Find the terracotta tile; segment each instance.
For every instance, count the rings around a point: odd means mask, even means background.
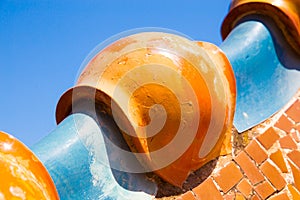
[[[272,127],[271,127],[265,131],[265,132],[258,136],[257,137],[258,141],[268,150],[274,143],[275,141],[279,139],[279,136],[275,129]]]
[[[176,199],[177,200],[198,200],[196,198],[191,191],[189,191],[185,193]]]
[[[254,187],[254,189],[259,196],[264,200],[265,199],[275,192],[277,190],[267,181],[265,181],[261,183]]]
[[[236,188],[246,197],[248,198],[252,191],[252,186],[247,179],[243,179],[237,186]]]
[[[267,152],[266,151],[263,146],[259,144],[256,140],[252,140],[247,146],[245,149],[245,150],[256,163],[259,164],[261,163],[268,158]]]
[[[246,200],[244,196],[240,193],[236,193],[235,200]]]
[[[223,198],[221,194],[214,183],[212,179],[213,178],[209,178],[206,180],[198,186],[197,187],[193,189],[193,191],[200,200],[205,199],[223,200]]]
[[[289,153],[287,155],[294,164],[299,168],[300,168],[300,151],[298,150],[294,150]]]
[[[288,194],[285,192],[281,192],[281,193],[274,195],[267,199],[270,200],[290,200]]]
[[[239,165],[241,167],[245,174],[248,178],[252,184],[256,184],[260,182],[265,179],[264,178],[263,175],[260,173],[258,169],[254,163],[248,156],[244,151],[241,151],[234,159]]]
[[[299,192],[300,190],[300,170],[294,163],[289,160],[288,160],[290,167],[291,167],[294,180],[294,184],[295,186],[298,190]]]
[[[278,150],[270,155],[270,159],[278,166],[281,171],[281,172],[285,173],[289,172],[288,171],[285,160],[284,159],[282,152],[279,148]]]
[[[217,184],[219,185],[223,192],[227,193],[232,187],[233,187],[242,179],[243,175],[240,170],[235,163],[231,161],[223,168],[219,171],[215,177],[214,177]]]
[[[300,193],[295,187],[290,184],[289,183],[288,188],[294,200],[296,200],[300,199]]]
[[[297,144],[293,139],[291,136],[292,135],[287,135],[279,139],[279,141],[281,148],[288,149],[297,149]]]
[[[297,102],[296,100],[294,104],[292,104],[292,105],[286,112],[287,115],[297,123],[300,122],[300,101],[298,98]]]
[[[290,134],[294,140],[298,143],[300,142],[300,132],[295,131]]]
[[[284,178],[282,177],[280,172],[271,162],[267,160],[267,161],[262,164],[260,168],[261,170],[264,174],[275,187],[278,190],[280,190],[285,187],[286,183]]]
[[[294,125],[291,120],[290,120],[284,115],[282,115],[279,119],[275,125],[278,128],[288,133],[290,132]]]

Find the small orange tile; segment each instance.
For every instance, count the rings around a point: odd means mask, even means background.
[[[196,198],[191,191],[189,191],[185,193],[176,199],[177,200],[198,200]]]
[[[278,128],[288,133],[289,133],[294,126],[294,125],[291,120],[290,120],[284,115],[282,115],[279,119],[275,125]]]
[[[289,172],[288,171],[285,160],[284,159],[282,152],[279,148],[278,150],[270,155],[270,159],[280,168],[281,172],[285,173]]]
[[[245,200],[245,197],[240,193],[236,193],[235,200]]]
[[[300,132],[295,131],[290,134],[294,140],[298,143],[300,142]]]
[[[286,112],[287,115],[297,123],[300,122],[300,101],[298,98],[297,102],[296,100],[294,104],[292,104],[292,105]]]
[[[287,135],[279,139],[279,141],[281,148],[288,149],[297,149],[297,144],[293,139],[291,136],[292,135]]]
[[[274,195],[267,199],[270,200],[290,200],[288,194],[285,192],[281,192],[281,193]]]
[[[260,173],[258,169],[254,163],[248,156],[244,151],[241,151],[234,159],[239,165],[245,173],[245,174],[248,178],[252,184],[256,184],[260,182],[265,179],[264,178],[263,175]]]
[[[254,189],[259,196],[264,200],[265,199],[275,192],[277,190],[267,181],[265,181],[261,183],[254,187]]]
[[[251,200],[260,200],[260,199],[257,195],[253,195],[251,198]]]
[[[278,190],[280,190],[285,187],[286,183],[284,178],[282,177],[280,172],[271,162],[267,160],[267,161],[262,164],[260,168],[261,170],[264,174],[269,180],[276,188]]]
[[[259,144],[256,140],[252,140],[247,146],[245,149],[245,150],[256,163],[259,164],[261,163],[268,158],[267,152],[266,151],[263,146]]]
[[[289,153],[287,155],[294,164],[299,168],[300,168],[300,151],[298,150],[294,150]]]
[[[272,127],[271,127],[265,131],[265,132],[258,136],[257,137],[258,141],[268,150],[274,143],[276,141],[279,139],[279,136],[275,129]]]
[[[246,197],[248,198],[252,191],[252,186],[247,179],[243,179],[237,186],[236,188]]]
[[[193,189],[193,191],[199,199],[209,200],[210,199],[219,200],[223,200],[223,198],[220,192],[217,188],[215,184],[212,179],[213,178],[209,178],[206,180],[198,186],[197,187]]]
[[[290,167],[291,167],[294,180],[294,183],[295,187],[299,190],[297,191],[300,191],[300,170],[292,161],[288,160]]]
[[[231,161],[223,168],[219,171],[215,177],[214,177],[216,182],[220,187],[224,193],[226,193],[233,187],[242,179],[243,175],[240,170],[236,165],[235,163]]]
[[[288,188],[294,200],[296,200],[300,199],[300,193],[295,187],[290,184],[289,183]]]

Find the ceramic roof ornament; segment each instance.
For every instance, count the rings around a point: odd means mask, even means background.
[[[226,16],[222,25],[222,35],[225,40],[219,47],[224,51],[232,66],[235,74],[237,87],[237,100],[234,124],[238,131],[242,132],[251,128],[267,119],[281,109],[292,97],[297,91],[300,86],[300,58],[299,54],[300,44],[299,29],[300,31],[299,16],[299,1],[277,0],[242,0],[238,1],[232,1],[228,15]]]
[[[232,1],[229,15],[225,18],[222,28],[224,42],[218,47],[206,42],[197,42],[178,34],[161,31],[142,31],[118,36],[93,51],[83,64],[84,68],[75,86],[62,95],[56,109],[57,128],[31,148],[40,161],[30,151],[13,139],[4,134],[0,135],[0,154],[4,155],[4,161],[0,160],[6,171],[21,157],[19,153],[25,153],[28,158],[26,162],[19,162],[19,168],[34,160],[39,166],[31,169],[43,177],[47,186],[53,193],[53,199],[57,198],[56,192],[42,163],[47,169],[52,178],[61,199],[97,199],[102,198],[127,200],[152,199],[157,191],[157,184],[148,178],[145,173],[152,171],[169,183],[180,187],[189,174],[223,153],[229,153],[231,149],[230,142],[232,123],[241,133],[266,119],[283,107],[300,87],[299,26],[299,3],[294,1]],[[11,145],[6,141],[13,141],[12,150],[7,158],[6,152]],[[8,186],[0,182],[0,189],[5,188],[8,192]],[[8,173],[5,177],[14,182]]]
[[[296,0],[233,0],[230,6],[230,10],[223,23],[221,28],[222,34],[224,40],[228,35],[241,21],[249,20],[257,20],[264,21],[270,19],[274,22],[276,27],[280,29],[283,34],[284,38],[293,49],[300,55],[300,2]],[[273,24],[267,22],[270,26]]]
[[[111,97],[121,110],[116,109],[110,101],[106,103],[111,110],[111,114],[119,127],[126,141],[132,152],[142,164],[143,168],[130,167],[119,169],[120,165],[110,167],[132,172],[149,172],[153,171],[169,183],[180,187],[189,174],[220,154],[221,148],[226,135],[231,131],[235,102],[235,81],[229,61],[219,48],[209,43],[195,42],[183,37],[172,34],[159,32],[142,32],[122,38],[102,49],[89,61],[79,78],[76,86],[64,94],[57,105],[57,117],[58,123],[69,115],[78,102],[91,100],[91,104],[98,101],[96,93],[102,92]],[[89,92],[83,92],[88,86],[95,89]]]

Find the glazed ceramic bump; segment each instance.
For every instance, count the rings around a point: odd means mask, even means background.
[[[57,106],[57,123],[61,121],[76,110],[73,109],[81,102],[87,102],[106,105],[109,114],[115,121],[132,152],[116,152],[124,155],[124,160],[128,154],[134,155],[143,167],[138,169],[123,168],[122,163],[111,167],[120,170],[135,172],[148,172],[152,171],[171,184],[181,186],[191,171],[197,169],[220,154],[222,147],[228,151],[228,135],[231,129],[235,104],[235,79],[230,64],[225,56],[219,48],[209,43],[195,42],[183,37],[172,34],[159,32],[144,32],[123,37],[95,53],[94,57],[88,62],[81,74],[75,87],[67,91],[61,98]],[[111,99],[103,100],[103,92]],[[93,104],[90,108],[97,112],[97,108]],[[83,108],[79,112],[85,112]]]
[[[224,40],[232,30],[240,23],[245,20],[257,20],[262,21],[270,27],[274,28],[278,28],[282,33],[284,38],[289,45],[300,55],[300,15],[299,17],[300,9],[300,1],[296,0],[233,0],[230,7],[230,11],[227,15],[223,22],[221,30],[223,38]]]

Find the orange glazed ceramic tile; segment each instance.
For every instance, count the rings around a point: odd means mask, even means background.
[[[295,123],[299,123],[300,121],[300,100],[298,99],[286,112],[286,113],[290,118],[294,120]]]
[[[243,175],[239,169],[235,164],[234,162],[229,162],[226,166],[219,171],[215,177],[215,180],[217,183],[225,193],[226,193],[240,181],[243,176]]]
[[[176,199],[177,200],[198,200],[196,198],[190,190],[189,192],[187,192]]]
[[[294,140],[291,135],[286,135],[288,136],[285,136],[281,138],[280,139],[279,141],[281,148],[286,149],[297,149],[297,144]]]
[[[283,114],[275,125],[278,128],[286,132],[287,133],[289,133],[294,126],[293,122],[284,115]]]
[[[248,198],[252,191],[252,186],[247,179],[243,179],[237,186],[237,188],[244,196]]]
[[[203,199],[207,199],[207,200],[211,199],[218,200],[223,200],[223,198],[221,194],[214,183],[212,179],[213,178],[209,178],[206,180],[198,186],[197,187],[193,189],[194,193],[196,194],[198,198],[202,200]]]
[[[288,188],[294,200],[300,199],[300,193],[295,187],[290,184],[289,183]]]
[[[288,172],[287,165],[286,167],[286,162],[284,158],[281,150],[279,148],[278,150],[270,155],[270,159],[280,168],[281,172],[285,173]]]
[[[263,133],[257,137],[258,141],[268,150],[274,143],[276,141],[279,139],[279,136],[275,129],[272,127],[269,128]]]
[[[259,164],[261,163],[268,158],[268,156],[266,151],[256,140],[252,140],[247,146],[245,149],[245,150],[252,158],[253,159],[255,160],[257,164]]]
[[[245,173],[248,178],[251,182],[252,184],[256,184],[260,182],[265,179],[264,178],[262,174],[261,174],[256,166],[253,161],[250,160],[250,159],[244,151],[243,151],[239,153],[234,159],[239,165]]]
[[[296,166],[293,162],[289,160],[288,162],[291,168],[294,180],[294,184],[298,191],[300,191],[300,171],[299,167]]]
[[[254,189],[260,197],[264,200],[276,191],[276,189],[267,181],[265,181],[261,183],[254,187]]]
[[[260,167],[261,170],[264,174],[276,188],[277,190],[281,190],[286,184],[285,180],[281,175],[280,171],[272,164],[268,161],[265,161]]]
[[[290,199],[286,192],[283,192],[276,195],[274,195],[268,199],[271,200],[290,200]]]
[[[289,153],[287,155],[294,164],[299,168],[300,168],[300,151],[298,150],[294,150]]]

